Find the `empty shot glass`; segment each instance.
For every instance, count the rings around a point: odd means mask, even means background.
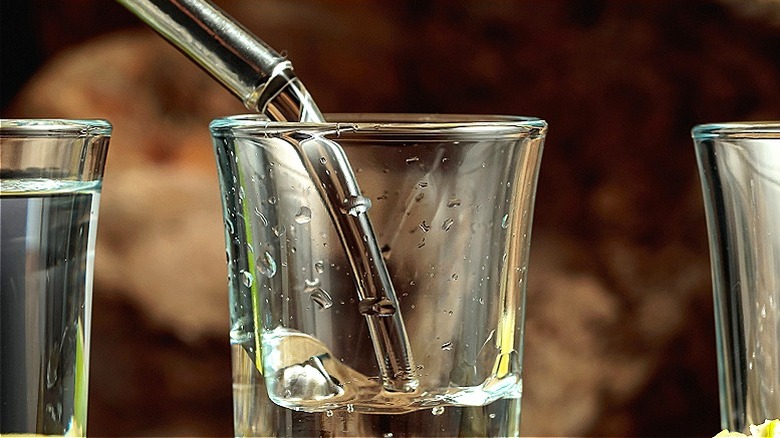
[[[749,426],[780,417],[780,122],[759,123],[727,123],[696,126],[692,131],[703,191],[709,241],[713,284],[720,394],[721,426],[730,430],[750,434]]]

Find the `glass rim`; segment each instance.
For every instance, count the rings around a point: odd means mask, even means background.
[[[699,140],[713,138],[758,138],[780,138],[780,121],[756,121],[754,122],[730,122],[701,124],[693,127],[691,133],[693,138]]]
[[[0,137],[85,137],[110,136],[113,128],[110,122],[104,119],[76,119],[54,118],[22,118],[18,119],[0,119]]]
[[[353,132],[363,134],[389,135],[400,134],[419,136],[433,135],[438,136],[450,134],[467,137],[472,136],[484,137],[488,135],[502,136],[519,134],[529,137],[539,137],[545,135],[547,130],[547,121],[536,117],[500,115],[396,113],[334,113],[325,115],[329,122],[285,122],[271,121],[261,114],[240,114],[215,119],[208,125],[213,137],[229,136],[234,137],[250,136],[270,131],[281,132],[295,130],[329,132]]]

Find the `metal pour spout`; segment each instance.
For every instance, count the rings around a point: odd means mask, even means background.
[[[273,119],[281,121],[325,121],[321,113],[301,83],[294,74],[291,63],[212,3],[204,0],[117,0],[186,55],[238,97],[248,109],[266,114]]]

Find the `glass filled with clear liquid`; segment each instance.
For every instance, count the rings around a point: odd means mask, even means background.
[[[217,119],[211,124],[223,198],[230,295],[235,435],[240,436],[515,436],[519,434],[524,307],[532,212],[546,123],[534,118],[487,116],[397,115],[342,115],[327,117],[332,123],[270,122],[258,114]],[[345,159],[363,193],[357,196],[326,177],[345,168],[344,163],[332,163],[336,159]],[[347,239],[339,214],[356,221],[368,214],[373,235]],[[385,371],[400,363],[406,385],[395,385]],[[374,282],[391,281],[394,298],[372,289]],[[406,338],[379,352],[376,347],[395,332]],[[327,152],[334,141],[345,151],[343,158]],[[385,265],[374,272],[360,266]],[[388,275],[387,279],[369,278],[365,275]],[[325,198],[317,184],[327,184]],[[311,155],[320,148],[322,157]]]
[[[111,127],[108,122],[100,120],[68,120],[16,119],[0,121],[0,247],[0,433],[7,434],[85,436],[86,428],[92,281],[97,215],[102,176]]]

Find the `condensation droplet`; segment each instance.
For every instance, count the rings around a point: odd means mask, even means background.
[[[389,245],[385,244],[381,249],[381,252],[384,259],[389,259],[389,258],[391,254],[391,249]]]
[[[429,186],[429,182],[424,180],[422,180],[418,182],[417,186],[422,189],[426,188]]]
[[[312,290],[310,297],[313,302],[318,305],[321,310],[329,309],[333,304],[332,298],[328,292],[321,288],[317,287]]]
[[[419,227],[423,232],[427,232],[430,231],[430,225],[428,225],[426,221],[423,220],[419,225]]]
[[[269,204],[273,204],[272,205],[277,203],[277,198],[274,196],[272,196],[268,198],[268,200]]]
[[[501,227],[505,230],[508,226],[508,221],[509,217],[508,214],[505,214],[502,219]]]
[[[496,416],[496,414],[494,413],[492,413],[488,415],[490,419],[494,419]]]
[[[305,224],[311,222],[311,209],[307,206],[301,206],[299,210],[296,214],[294,218],[295,222],[299,224]]]
[[[272,230],[275,235],[275,236],[279,237],[283,234],[285,233],[285,227],[282,225],[276,225],[272,227]]]
[[[452,343],[450,342],[444,342],[446,343],[442,344],[441,349],[445,351],[451,351],[452,349]]]
[[[324,165],[327,161],[326,157],[322,156],[324,157],[320,157],[320,163]]]
[[[418,156],[412,156],[405,159],[406,163],[411,163],[416,162],[420,160]]]
[[[433,408],[432,408],[431,412],[435,417],[444,413],[445,409],[443,406],[438,406]]]
[[[425,246],[425,238],[423,238],[417,246],[419,248],[421,248]]]
[[[454,224],[454,220],[450,218],[446,218],[442,225],[442,230],[447,231],[449,231],[453,224]]]
[[[451,277],[453,279],[451,280],[457,281],[458,279],[459,278],[457,273],[453,273]]]
[[[276,262],[272,256],[268,251],[264,251],[264,252],[256,261],[257,269],[259,273],[269,278],[273,277],[276,274],[277,270]]]
[[[332,410],[326,410],[326,416],[328,417],[332,417],[334,415]]]
[[[346,409],[346,411],[350,413],[354,412],[354,405],[352,404],[347,404]]]
[[[248,272],[244,270],[240,271],[242,282],[247,288],[251,287],[254,281],[254,278],[251,273]]]
[[[320,274],[324,273],[324,263],[321,261],[317,261],[316,263],[315,261],[314,267],[315,271]]]
[[[453,198],[449,200],[447,204],[447,207],[451,208],[458,207],[462,204],[461,200],[457,198]]]
[[[383,434],[383,438],[392,438],[394,437],[393,433],[389,432]]]
[[[267,219],[260,210],[259,207],[255,207],[254,211],[255,213],[259,218],[263,224],[264,226],[268,226],[268,224],[269,224]]]

